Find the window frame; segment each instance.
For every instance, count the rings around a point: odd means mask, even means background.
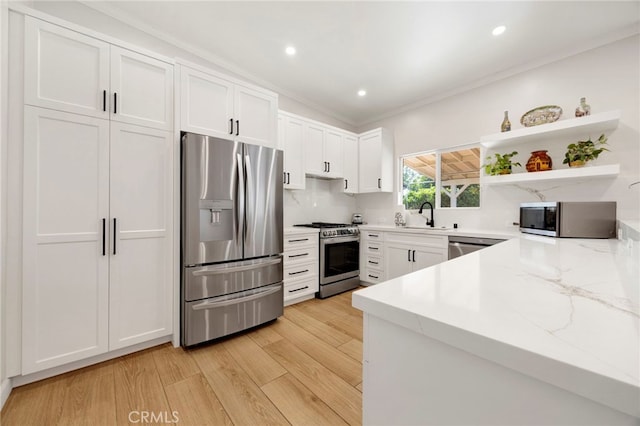
[[[398,180],[399,184],[397,189],[398,195],[398,205],[404,207],[406,211],[417,212],[419,209],[406,209],[403,198],[404,183],[403,174],[403,159],[410,157],[415,157],[421,155],[435,155],[436,176],[435,183],[436,188],[435,195],[435,202],[434,209],[467,210],[480,209],[482,206],[482,188],[479,176],[478,178],[479,196],[477,207],[441,207],[441,200],[442,185],[441,174],[441,158],[442,154],[467,149],[478,148],[480,152],[478,170],[480,176],[481,172],[483,151],[480,142],[472,142],[474,143],[465,144],[452,147],[422,151],[400,155],[398,158]]]

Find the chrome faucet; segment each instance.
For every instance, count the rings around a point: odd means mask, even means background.
[[[429,205],[430,209],[430,219],[427,219],[426,225],[432,227],[433,229],[434,225],[433,209],[433,205],[430,202],[426,201],[420,207],[420,208],[418,212],[420,214],[422,214],[423,210],[423,208],[425,205]]]

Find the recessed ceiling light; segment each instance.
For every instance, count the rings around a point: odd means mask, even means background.
[[[503,34],[506,29],[507,28],[503,25],[502,25],[493,29],[492,33],[495,37],[496,36]]]
[[[296,50],[295,47],[291,46],[287,46],[289,47],[286,47],[285,51],[287,55],[292,56],[296,54]]]
[[[366,90],[362,90],[362,89],[357,92],[358,96],[362,97],[366,95],[367,94]]]

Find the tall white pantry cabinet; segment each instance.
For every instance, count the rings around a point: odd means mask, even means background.
[[[173,302],[172,264],[173,182],[173,68],[171,64],[26,15],[24,46],[25,58],[23,200],[22,374],[28,374],[172,334]]]

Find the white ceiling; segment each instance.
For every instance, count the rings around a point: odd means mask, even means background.
[[[429,102],[471,87],[638,32],[640,1],[566,2],[519,1],[505,2],[295,2],[135,1],[90,2],[84,3],[136,24],[140,28],[207,56],[232,71],[256,80],[285,95],[306,103],[353,125],[360,125],[416,105]],[[507,25],[507,31],[497,38],[490,33],[497,25]],[[299,52],[293,57],[286,56],[283,49],[291,43]],[[367,96],[360,98],[355,93],[362,88],[367,90]]]

